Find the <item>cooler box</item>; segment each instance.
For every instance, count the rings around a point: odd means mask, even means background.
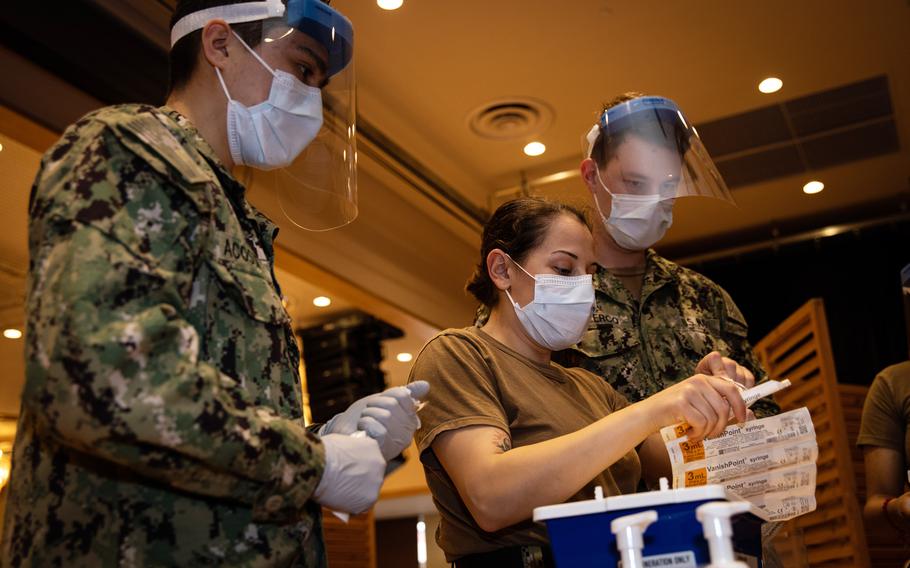
[[[743,500],[718,485],[708,485],[700,487],[663,490],[547,506],[535,508],[533,519],[546,524],[554,557],[558,568],[616,567],[620,557],[610,525],[614,518],[654,509],[658,514],[658,520],[647,528],[643,536],[644,545],[643,554],[645,567],[696,568],[710,563],[707,543],[703,537],[702,525],[696,518],[695,511],[700,505],[713,501],[739,501]],[[759,567],[761,555],[761,526],[767,519],[762,511],[753,506],[749,512],[733,517],[731,521],[734,532],[734,550],[750,565]]]

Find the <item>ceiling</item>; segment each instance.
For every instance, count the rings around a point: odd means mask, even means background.
[[[667,96],[677,101],[697,127],[759,109],[785,105],[813,94],[881,76],[889,91],[899,151],[850,163],[848,168],[825,167],[737,187],[733,192],[739,207],[722,207],[702,199],[682,204],[662,247],[670,255],[687,244],[720,248],[738,241],[734,234],[753,228],[746,238],[766,237],[781,226],[815,229],[826,213],[839,212],[838,222],[847,222],[859,203],[907,201],[910,194],[910,107],[910,1],[882,0],[864,4],[843,0],[695,1],[575,0],[561,3],[521,0],[435,2],[407,0],[399,11],[383,11],[371,0],[333,0],[332,4],[353,20],[357,35],[356,68],[361,132],[375,132],[450,191],[422,210],[430,216],[455,201],[481,210],[480,219],[502,200],[519,192],[524,178],[530,192],[571,200],[587,199],[577,178],[583,135],[595,119],[602,102],[630,89]],[[40,122],[60,122],[67,104],[91,106],[91,101],[158,100],[165,75],[168,24],[174,0],[76,0],[56,22],[37,7],[18,7],[26,15],[0,14],[1,39],[16,53],[28,55],[81,91],[54,100],[32,116]],[[537,127],[523,128],[510,121],[501,122],[498,134],[519,133],[515,138],[488,139],[475,133],[470,124],[478,109],[509,101],[530,102],[544,114]],[[72,50],[63,32],[74,24],[89,32],[79,50]],[[769,75],[783,79],[783,90],[766,96],[756,89],[758,82]],[[828,188],[807,201],[799,189],[811,178],[820,178]],[[547,153],[531,159],[520,151],[533,138],[546,143]],[[463,219],[444,214],[440,222],[463,238]],[[60,92],[56,89],[18,90],[29,101]],[[737,139],[760,138],[762,132],[745,130]],[[111,40],[121,45],[114,56],[109,49]],[[17,68],[14,77],[36,71]],[[705,140],[720,149],[724,140]],[[845,168],[854,173],[847,180],[841,176]],[[469,228],[477,236],[476,218]],[[543,182],[557,173],[558,182]],[[408,199],[418,198],[412,187]],[[824,106],[824,100],[806,100]]]
[[[910,46],[910,4],[905,0],[879,0],[870,4],[828,0],[743,2],[712,0],[685,2],[582,0],[564,3],[512,1],[408,2],[396,12],[382,11],[373,1],[335,0],[332,4],[351,17],[358,35],[357,66],[360,112],[376,126],[481,207],[495,202],[495,191],[519,187],[522,171],[530,181],[559,172],[576,170],[581,157],[581,138],[595,119],[601,103],[624,91],[635,90],[672,97],[696,125],[880,75],[888,76],[901,150],[893,154],[742,187],[733,191],[739,208],[699,199],[681,203],[665,247],[795,218],[812,219],[816,214],[907,193],[910,166]],[[553,119],[544,131],[510,140],[488,140],[477,135],[467,125],[471,112],[489,102],[533,97],[553,110]],[[572,199],[585,199],[577,176],[532,188],[532,192]],[[783,90],[768,96],[757,91],[757,82],[770,75],[783,79]],[[547,153],[533,159],[522,154],[522,147],[533,138],[546,143]],[[813,197],[801,193],[801,186],[812,177],[823,180],[827,190]]]

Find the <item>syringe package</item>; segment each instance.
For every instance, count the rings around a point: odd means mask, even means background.
[[[802,408],[767,418],[729,426],[716,438],[691,442],[686,435],[678,437],[674,427],[662,428],[661,433],[673,463],[685,463],[747,451],[753,448],[776,444],[780,442],[795,441],[815,437],[815,431],[807,408]]]
[[[795,443],[787,442],[731,454],[679,465],[674,472],[674,487],[689,487],[714,483],[722,483],[735,478],[769,472],[774,469],[804,463],[815,463],[818,453],[817,443],[813,438]]]
[[[776,469],[750,476],[735,478],[724,483],[725,489],[732,491],[744,498],[750,498],[757,495],[764,495],[784,491],[796,493],[808,490],[813,491],[816,485],[816,467],[814,463],[807,463],[798,465]]]
[[[671,461],[674,488],[693,487],[709,484],[722,484],[725,488],[750,501],[770,516],[772,520],[785,520],[815,510],[816,463],[818,452],[815,432],[808,409],[801,408],[786,413],[727,427],[720,435],[712,439],[690,441],[683,425],[672,426],[660,430]]]

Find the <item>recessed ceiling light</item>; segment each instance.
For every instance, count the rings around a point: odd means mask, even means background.
[[[8,328],[3,331],[3,336],[9,339],[18,339],[22,337],[22,333],[20,330],[13,328]]]
[[[535,141],[527,144],[524,148],[524,153],[529,156],[538,156],[542,154],[546,151],[546,146],[540,142]]]
[[[401,7],[403,3],[403,0],[377,0],[377,5],[381,8],[385,10],[395,10]]]
[[[1,143],[0,145],[0,151],[4,150],[3,149],[3,145]]]
[[[761,81],[758,86],[759,90],[763,93],[768,94],[776,92],[782,88],[783,83],[781,79],[774,77],[770,77]]]
[[[809,194],[816,194],[822,191],[825,187],[822,182],[813,180],[805,184],[803,188],[804,193]]]
[[[410,362],[413,358],[412,354],[407,352],[397,353],[396,359],[400,362]]]
[[[320,296],[313,299],[313,305],[320,308],[324,307],[328,307],[331,303],[331,299],[324,296]]]

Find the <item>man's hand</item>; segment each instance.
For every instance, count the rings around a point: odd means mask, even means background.
[[[321,479],[313,495],[315,501],[335,511],[359,514],[369,509],[378,498],[383,481],[386,465],[375,440],[369,438],[335,434],[329,434],[321,437],[325,450],[325,468]]]
[[[740,365],[732,359],[722,356],[719,352],[713,351],[703,358],[698,364],[695,370],[695,374],[702,374],[730,379],[746,388],[751,388],[755,383],[755,378],[750,370]]]
[[[359,399],[346,410],[332,418],[320,431],[320,435],[333,434],[344,434],[349,435],[361,430],[378,442],[384,459],[389,460],[401,453],[410,443],[415,431],[421,425],[417,413],[417,401],[426,396],[430,385],[425,381],[415,381],[404,387],[394,387],[382,392]]]

